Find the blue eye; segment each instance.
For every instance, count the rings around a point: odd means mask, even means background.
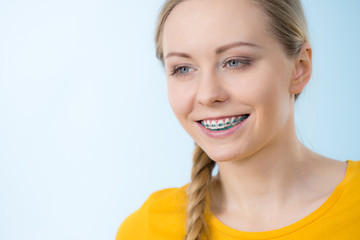
[[[230,59],[224,63],[223,67],[228,70],[240,70],[244,69],[251,64],[249,59]]]
[[[188,73],[190,71],[189,67],[182,66],[184,67],[180,67],[178,70],[179,73],[184,74]]]
[[[238,67],[240,63],[240,61],[236,60],[231,60],[228,62],[228,66],[233,67]]]
[[[188,74],[193,71],[194,71],[194,68],[192,68],[188,66],[178,66],[180,67],[175,67],[172,71],[170,75],[173,76],[177,75],[182,76],[184,76]]]

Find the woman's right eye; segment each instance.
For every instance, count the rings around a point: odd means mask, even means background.
[[[184,76],[188,74],[193,71],[194,71],[194,69],[188,66],[177,66],[179,67],[175,67],[172,71],[170,75],[173,76],[177,75],[182,76]]]

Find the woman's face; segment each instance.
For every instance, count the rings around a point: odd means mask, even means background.
[[[283,139],[289,129],[293,114],[293,108],[292,99],[289,88],[294,69],[294,61],[289,58],[280,44],[270,33],[268,19],[261,9],[246,0],[188,0],[175,7],[167,19],[164,27],[163,38],[164,61],[167,75],[168,93],[169,102],[176,116],[184,128],[201,148],[215,161],[225,161],[242,159],[249,156],[274,143]]]

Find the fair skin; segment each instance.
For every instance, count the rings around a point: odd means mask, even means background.
[[[322,205],[344,177],[347,168],[346,163],[326,158],[311,151],[298,140],[295,130],[294,111],[294,94],[300,93],[309,81],[312,69],[310,44],[304,43],[299,56],[289,57],[280,42],[269,33],[268,19],[262,10],[245,0],[190,0],[179,4],[169,16],[164,27],[163,38],[164,62],[167,76],[169,102],[176,116],[184,128],[194,140],[219,166],[219,173],[212,183],[210,190],[211,211],[222,223],[239,230],[252,232],[274,230],[291,224],[305,217]],[[248,118],[242,123],[223,134],[205,129],[198,121],[230,118],[247,114]]]

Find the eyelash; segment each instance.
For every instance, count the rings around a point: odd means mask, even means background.
[[[224,62],[222,66],[224,68],[228,71],[231,71],[242,70],[248,67],[251,63],[252,62],[248,59],[229,59]],[[179,65],[181,66],[175,66],[172,70],[169,76],[173,77],[174,76],[179,76],[183,77],[189,74],[189,72],[182,74],[178,73],[181,68],[191,68],[191,67],[183,65]],[[239,66],[235,67],[226,67],[231,61],[235,61],[239,62]]]
[[[182,77],[187,75],[189,73],[181,74],[179,72],[179,70],[182,68],[190,68],[192,67],[181,65],[183,66],[179,65],[181,66],[175,66],[172,70],[169,76],[176,76],[180,75]]]
[[[251,63],[252,62],[248,59],[230,59],[226,61],[225,61],[223,65],[223,68],[226,68],[226,70],[230,71],[243,70],[248,67]],[[239,62],[239,65],[236,67],[225,67],[231,62],[233,61],[235,61]]]

